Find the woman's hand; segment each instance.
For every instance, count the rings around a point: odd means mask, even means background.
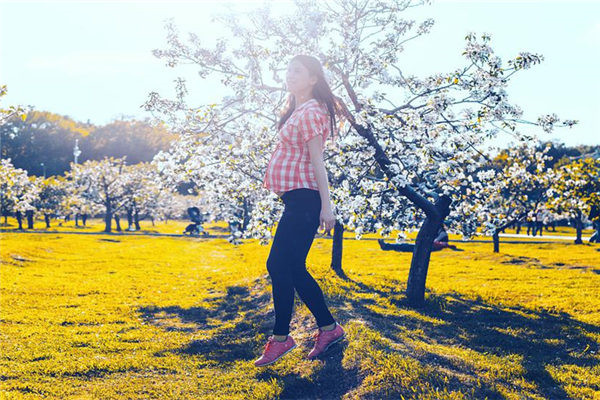
[[[320,227],[324,230],[323,232],[329,231],[329,230],[334,228],[336,220],[335,216],[332,211],[331,208],[322,208],[320,215]]]

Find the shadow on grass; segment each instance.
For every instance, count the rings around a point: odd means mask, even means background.
[[[342,361],[347,343],[343,341],[328,349],[323,355],[317,358],[323,363],[317,370],[316,375],[309,378],[305,378],[300,376],[294,371],[287,373],[277,369],[266,368],[257,375],[257,379],[268,381],[273,378],[282,382],[283,390],[279,397],[282,399],[341,399],[345,394],[358,386],[360,382],[359,373],[357,369],[347,370],[342,367]]]
[[[194,332],[198,331],[213,332],[209,339],[192,341],[188,345],[176,352],[191,355],[201,355],[207,359],[223,363],[256,358],[255,350],[257,343],[257,329],[267,332],[268,327],[264,325],[264,319],[271,316],[263,310],[271,300],[268,292],[253,296],[247,286],[231,286],[226,289],[226,295],[208,301],[212,306],[184,308],[177,306],[157,307],[153,306],[143,307],[138,310],[147,322],[154,324],[168,331]],[[232,324],[230,322],[241,317],[244,316],[242,320]]]
[[[265,345],[264,337],[271,335],[274,319],[274,313],[272,308],[270,278],[258,278],[256,289],[251,291],[246,286],[229,286],[224,296],[211,300],[212,306],[184,308],[178,306],[156,307],[143,307],[138,310],[146,321],[169,331],[193,332],[202,330],[214,332],[210,338],[203,340],[195,340],[175,352],[188,355],[199,355],[208,360],[216,361],[219,368],[239,360],[249,361],[258,358]],[[344,370],[341,364],[346,343],[340,342],[329,349],[323,356],[319,357],[323,364],[314,377],[301,377],[295,370],[286,372],[268,367],[257,370],[256,379],[267,381],[274,378],[281,382],[284,388],[280,398],[287,399],[325,398],[329,399],[340,398],[349,390],[357,386],[359,382],[358,372],[354,370]],[[298,321],[302,317],[296,312],[292,324],[312,327],[313,321]],[[297,341],[298,348],[293,351],[308,353],[307,344]],[[242,313],[244,318],[232,324]],[[164,354],[166,350],[154,354],[159,357]]]
[[[468,360],[420,349],[414,349],[403,339],[408,335],[414,340],[472,350],[489,358],[493,355],[503,357],[516,355],[522,357],[523,379],[537,387],[535,394],[548,398],[570,398],[546,369],[546,365],[570,364],[590,368],[597,364],[597,359],[591,352],[598,352],[599,344],[583,331],[600,334],[600,327],[574,320],[567,313],[553,314],[520,307],[506,307],[475,299],[468,299],[456,293],[437,295],[428,291],[426,306],[415,310],[418,315],[386,315],[371,309],[376,300],[356,298],[355,294],[376,294],[389,300],[395,309],[412,309],[406,304],[402,282],[395,282],[399,287],[373,288],[340,272],[340,285],[352,285],[343,299],[334,298],[326,300],[341,324],[359,318],[372,328],[394,342],[405,345],[405,350],[389,347],[386,351],[414,358],[426,365],[439,366],[439,374],[448,379],[445,388],[482,398],[495,399],[506,398],[496,389],[498,384],[518,390],[514,386],[520,377],[504,373],[498,365],[500,374],[490,381],[482,378],[480,387],[465,387],[465,381],[456,377],[467,375],[475,382],[488,367],[472,367],[470,363],[477,364],[477,360]],[[251,361],[258,357],[264,345],[264,337],[270,335],[274,318],[271,301],[270,282],[268,276],[256,280],[257,286],[251,291],[247,286],[229,286],[225,295],[211,300],[207,307],[144,307],[139,310],[146,320],[165,329],[190,332],[205,331],[211,335],[208,339],[193,341],[175,352],[190,355],[200,355],[206,359],[215,361],[219,367],[241,360]],[[347,344],[342,342],[332,348],[320,359],[323,363],[311,377],[300,376],[296,369],[288,371],[276,368],[257,370],[256,378],[265,381],[275,378],[283,384],[281,398],[290,399],[309,398],[339,398],[359,385],[361,380],[357,370],[347,370],[342,367],[342,361]],[[302,321],[299,326],[311,326],[307,321]],[[522,395],[533,395],[524,389]],[[307,351],[299,344],[300,351]]]
[[[367,306],[373,303],[372,299],[345,300],[351,304],[353,314],[362,316],[376,331],[397,342],[403,341],[397,325],[413,331],[422,330],[422,341],[467,348],[482,354],[491,354],[502,357],[516,354],[522,356],[523,378],[537,386],[537,393],[547,398],[570,398],[567,394],[546,370],[547,365],[574,365],[590,368],[598,364],[597,355],[600,345],[583,332],[600,334],[600,327],[575,320],[564,312],[555,314],[518,307],[506,307],[488,303],[480,300],[468,299],[454,292],[438,295],[428,292],[425,306],[414,310],[424,316],[439,319],[442,323],[432,323],[417,317],[384,315],[374,311]],[[468,374],[477,379],[476,371],[452,357],[420,351],[408,354],[425,363],[431,362],[462,374]],[[398,308],[409,309],[405,295],[389,297],[390,293],[380,290],[376,290],[361,282],[351,279],[342,272],[336,274],[344,281],[358,286],[363,293],[376,293],[387,298]],[[505,398],[493,388],[484,389],[488,398]]]

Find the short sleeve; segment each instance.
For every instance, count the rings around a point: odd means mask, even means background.
[[[303,142],[305,143],[309,141],[313,138],[319,135],[324,138],[326,132],[325,122],[326,118],[322,113],[315,109],[310,108],[305,111],[300,119],[298,126],[299,131]]]

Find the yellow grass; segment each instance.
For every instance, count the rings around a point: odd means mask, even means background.
[[[259,370],[252,361],[259,356],[274,323],[270,282],[265,265],[270,247],[250,240],[233,247],[223,238],[210,239],[132,235],[91,235],[18,233],[3,231],[0,237],[0,340],[0,398],[115,399],[265,399],[277,398],[512,399],[596,399],[600,397],[600,296],[600,245],[577,245],[561,242],[546,244],[501,244],[500,254],[491,253],[491,243],[458,243],[461,253],[448,250],[433,253],[427,282],[426,307],[415,310],[406,305],[404,293],[411,254],[380,250],[376,240],[344,241],[344,273],[340,276],[329,269],[331,240],[316,238],[307,261],[308,269],[321,285],[334,316],[347,329],[347,340],[334,346],[320,360],[305,360],[316,325],[309,311],[297,297],[291,333],[300,346],[273,365]],[[179,233],[185,221],[143,227],[165,233]],[[88,231],[102,231],[101,222],[93,219]]]
[[[141,231],[127,231],[128,226],[126,218],[120,220],[122,231],[118,233],[114,219],[112,223],[112,233],[132,235],[139,234],[158,234],[181,235],[191,220],[181,220],[157,221],[153,224],[149,219],[140,221]],[[91,218],[86,221],[86,226],[83,226],[80,220],[77,227],[73,219],[67,221],[52,219],[50,228],[46,228],[45,222],[41,219],[34,219],[34,231],[53,232],[100,233],[104,231],[105,226],[103,220],[99,218]],[[544,229],[543,236],[531,236],[516,238],[500,238],[501,243],[505,241],[528,241],[544,241],[550,236],[569,236],[574,237],[576,233],[574,228],[558,226],[555,231]],[[203,227],[210,235],[226,237],[230,235],[227,223],[223,221],[204,223]],[[15,230],[18,226],[15,218],[8,218],[8,223],[4,225],[4,218],[0,218],[0,232]],[[394,230],[384,239],[388,242],[395,242],[398,231]],[[375,239],[382,237],[376,233],[366,233],[362,235],[362,239]],[[417,231],[403,232],[407,240],[414,240],[417,235]],[[344,238],[355,239],[355,232],[345,229]],[[454,234],[449,234],[450,240],[457,241],[462,241],[462,236]],[[590,228],[582,231],[584,237],[589,237],[594,233]],[[491,237],[477,236],[475,240],[491,240]],[[525,236],[527,230],[524,225],[520,233]],[[515,233],[515,229],[506,229],[504,233]],[[26,231],[27,225],[23,219],[23,227]]]

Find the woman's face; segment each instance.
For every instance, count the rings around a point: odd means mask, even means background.
[[[310,94],[314,85],[317,83],[317,77],[310,74],[307,68],[301,63],[298,61],[294,60],[289,63],[286,75],[287,90],[293,94]]]

